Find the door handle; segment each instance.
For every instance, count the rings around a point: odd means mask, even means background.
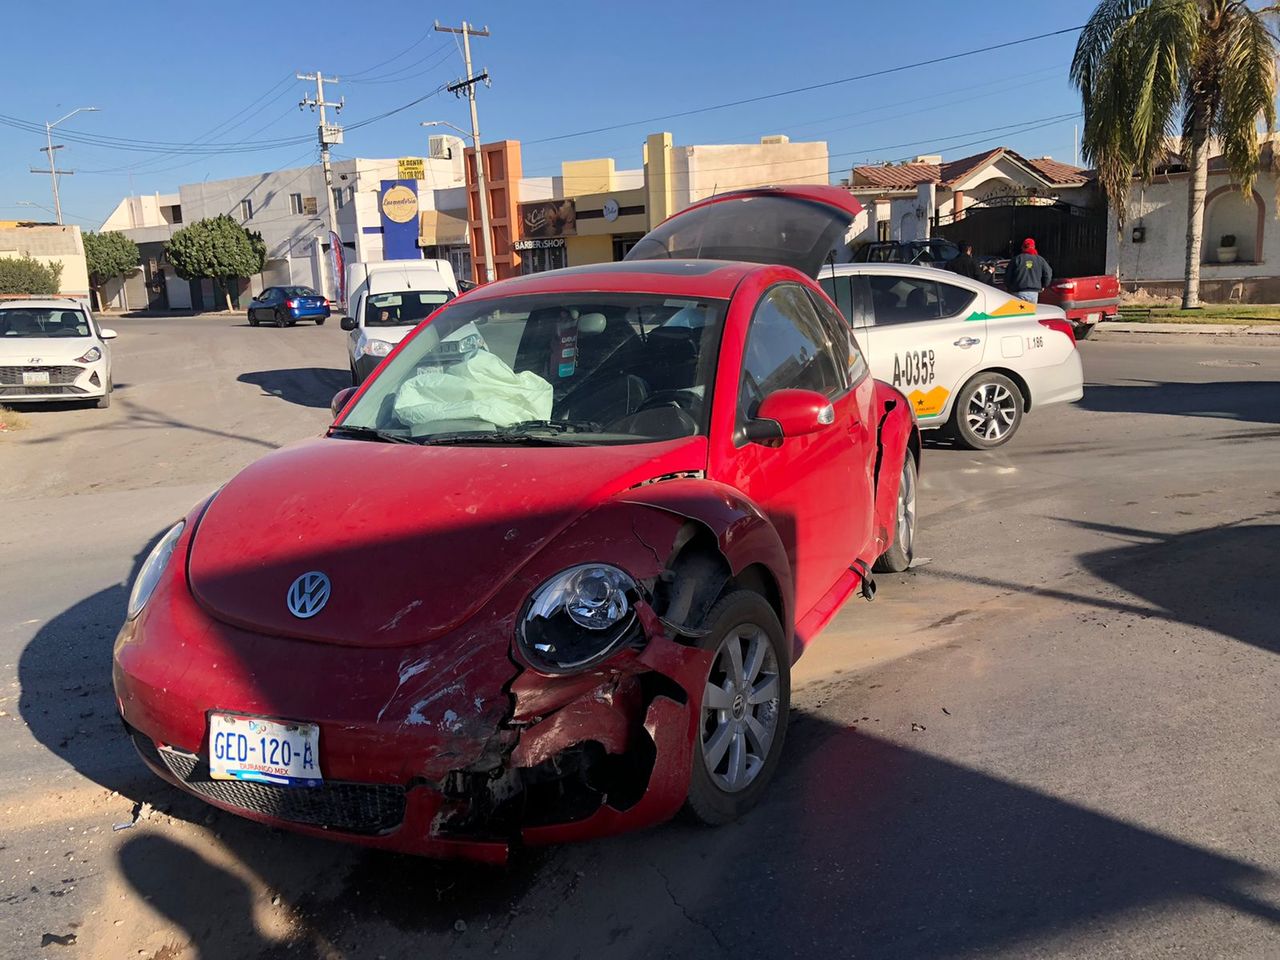
[[[954,340],[954,345],[965,349],[978,344],[981,342],[979,339],[970,337],[963,337],[955,341]]]

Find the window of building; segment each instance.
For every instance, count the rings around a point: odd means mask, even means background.
[[[253,209],[252,200],[245,198],[240,203],[241,221],[246,221],[252,219],[253,213]]]
[[[290,205],[292,214],[299,215],[303,214],[303,199],[301,193],[294,193],[290,195]]]
[[[340,187],[336,187],[332,189],[332,199],[333,205],[336,210],[341,210],[345,205],[345,196],[344,189]]]
[[[643,236],[639,234],[634,235],[629,235],[615,236],[612,241],[612,248],[613,260],[620,263]]]

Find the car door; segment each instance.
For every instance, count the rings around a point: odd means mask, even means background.
[[[866,271],[864,275],[870,298],[872,321],[865,329],[863,338],[874,376],[899,388],[907,395],[921,427],[940,426],[946,420],[954,394],[981,365],[987,328],[978,290],[960,282],[953,282],[938,271],[922,270]]]
[[[871,500],[865,493],[865,451],[869,418],[860,405],[869,405],[870,380],[865,379],[851,390],[846,370],[848,343],[833,343],[804,287],[786,282],[773,285],[761,293],[746,330],[738,383],[719,386],[716,393],[736,387],[736,432],[730,444],[715,444],[727,453],[710,457],[709,475],[738,489],[759,506],[777,529],[793,569],[796,622],[806,616],[846,573],[860,550],[863,514]],[[818,391],[829,398],[836,414],[832,424],[811,434],[764,442],[747,441],[740,431],[769,393],[790,387]]]

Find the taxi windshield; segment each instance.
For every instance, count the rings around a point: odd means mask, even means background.
[[[464,299],[440,312],[389,361],[334,432],[338,436],[423,443],[602,444],[665,440],[706,433],[713,375],[726,302],[651,294],[593,294]]]

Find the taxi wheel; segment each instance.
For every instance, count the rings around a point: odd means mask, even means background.
[[[1023,416],[1024,398],[1020,389],[1012,380],[1000,374],[988,371],[974,375],[959,392],[949,427],[952,434],[960,445],[973,450],[991,449],[1006,443],[1016,432]]]
[[[704,690],[697,741],[693,745],[692,773],[684,812],[692,820],[712,827],[736,820],[758,803],[779,762],[788,722],[790,689],[790,657],[783,630],[771,605],[754,591],[741,590],[730,593],[717,602],[702,625],[707,631],[698,645],[714,654]]]
[[[909,449],[905,458],[898,495],[895,521],[894,542],[876,561],[873,568],[875,572],[890,573],[902,572],[908,569],[914,557],[914,545],[916,529],[916,515],[917,470],[914,457]]]

